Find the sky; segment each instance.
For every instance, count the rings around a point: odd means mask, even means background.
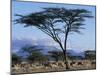
[[[22,39],[27,39],[34,40],[32,41],[38,43],[36,44],[41,44],[41,45],[45,43],[45,45],[58,46],[58,44],[53,41],[50,37],[41,31],[34,27],[32,27],[24,28],[23,25],[17,24],[15,25],[13,22],[14,19],[19,18],[14,15],[16,14],[20,14],[25,15],[29,14],[33,12],[37,12],[42,11],[42,8],[49,7],[64,7],[68,9],[85,9],[92,12],[92,14],[94,17],[94,18],[89,19],[85,19],[87,20],[83,23],[87,25],[83,26],[87,29],[83,30],[81,30],[83,34],[81,35],[77,34],[69,35],[68,40],[68,48],[76,49],[80,51],[91,49],[91,50],[95,50],[95,7],[95,6],[78,5],[64,4],[45,3],[29,2],[23,2],[13,1],[12,4],[12,37],[13,41],[17,39],[24,40]]]

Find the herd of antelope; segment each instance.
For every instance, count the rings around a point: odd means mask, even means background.
[[[12,72],[15,73],[23,73],[36,72],[40,72],[53,71],[64,70],[65,69],[65,65],[63,61],[57,61],[59,62],[51,61],[47,61],[49,62],[44,62],[40,64],[41,63],[25,63],[13,64],[12,67]],[[96,64],[95,60],[89,61],[91,60],[76,60],[78,61],[74,60],[73,61],[69,61],[68,64],[70,68],[70,69],[74,70],[83,69],[91,69],[96,68]]]

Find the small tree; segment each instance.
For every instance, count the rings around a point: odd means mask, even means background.
[[[17,55],[18,54],[12,53],[12,64],[16,64],[21,62],[22,61],[22,57]]]
[[[63,56],[64,58],[63,53],[62,51],[58,51],[54,50],[52,51],[48,51],[49,55],[50,56],[55,59],[56,62],[60,61],[58,60],[63,60]]]
[[[24,52],[28,53],[27,59],[31,62],[38,62],[42,63],[42,62],[47,60],[47,57],[40,51],[43,49],[41,49],[36,46],[24,46],[26,47],[22,47],[21,50]]]
[[[83,25],[86,25],[82,23],[85,21],[85,18],[91,18],[92,16],[91,17],[91,12],[87,10],[83,9],[74,9],[58,8],[43,8],[43,11],[37,12],[31,13],[33,14],[25,15],[20,15],[18,14],[16,15],[21,17],[15,20],[16,23],[19,23],[25,27],[33,26],[39,29],[48,35],[57,43],[58,43],[63,52],[64,57],[64,61],[66,65],[66,69],[69,69],[68,62],[68,58],[66,54],[67,48],[67,41],[69,33],[75,32],[80,33],[81,33],[80,30],[80,29],[84,29]],[[63,37],[64,42],[63,43],[61,37]]]
[[[85,59],[91,60],[95,60],[96,58],[96,51],[87,50],[86,52],[85,50]]]
[[[21,52],[25,53],[29,55],[32,55],[32,52],[35,51],[35,52],[38,51],[39,52],[43,49],[39,48],[37,47],[39,46],[34,46],[26,45],[21,48]]]

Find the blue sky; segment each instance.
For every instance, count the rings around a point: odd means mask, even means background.
[[[83,23],[87,24],[83,27],[87,28],[85,30],[81,30],[83,34],[83,35],[76,34],[72,35],[69,35],[68,44],[68,46],[69,48],[78,49],[80,52],[81,50],[94,49],[95,51],[95,6],[88,6],[78,5],[62,4],[52,4],[44,3],[28,2],[19,2],[13,1],[12,8],[12,20],[13,20],[19,17],[17,17],[13,16],[16,14],[20,14],[24,15],[29,14],[33,12],[37,12],[42,10],[42,8],[47,7],[64,7],[68,9],[85,9],[91,11],[93,16],[94,16],[94,18],[90,19],[85,19],[87,20]],[[28,39],[34,39],[36,42],[36,40],[40,40],[41,43],[41,40],[44,40],[46,41],[44,42],[49,42],[51,41],[47,41],[50,40],[51,40],[52,46],[55,43],[56,44],[49,36],[37,29],[38,28],[32,27],[24,28],[23,25],[18,25],[20,24],[14,25],[12,22],[12,36],[13,40],[18,38],[23,39],[23,38]],[[44,39],[49,39],[47,40]]]

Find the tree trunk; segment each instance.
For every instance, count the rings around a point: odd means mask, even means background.
[[[67,56],[66,55],[66,51],[67,50],[63,51],[64,55],[64,61],[66,69],[67,71],[69,69],[68,60]]]
[[[67,44],[67,40],[69,31],[69,27],[68,25],[65,35],[64,48],[64,61],[65,59],[66,70],[70,69],[69,68],[68,62],[68,58],[66,54],[66,51],[67,47],[66,49]]]

